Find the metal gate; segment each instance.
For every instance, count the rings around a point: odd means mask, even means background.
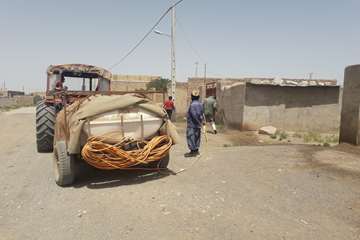
[[[206,98],[210,96],[215,96],[216,98],[216,82],[210,82],[212,83],[207,83],[206,86]]]

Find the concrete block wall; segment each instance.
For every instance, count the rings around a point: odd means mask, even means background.
[[[243,122],[243,114],[245,102],[245,83],[237,83],[233,85],[229,86],[230,82],[217,82],[217,104],[218,108],[217,117],[217,122],[222,123],[229,127],[236,129],[241,129]]]
[[[340,136],[340,142],[344,142],[353,144],[357,145],[360,144],[360,65],[351,65],[353,66],[348,66],[345,70],[344,85],[342,101],[341,121]]]
[[[4,97],[0,97],[0,108],[3,107],[8,107],[15,106],[16,104],[16,100],[13,98]]]
[[[160,79],[160,76],[142,75],[126,75],[114,74],[112,78],[111,86],[111,90],[116,91],[129,91],[142,90],[146,90],[147,84],[153,80]],[[179,117],[185,116],[187,111],[188,105],[188,83],[184,82],[177,82],[176,91],[176,99],[175,103],[176,109],[176,115]],[[158,103],[163,103],[163,98],[161,93],[161,96],[149,95],[148,97],[154,101]],[[167,98],[167,94],[165,97]]]
[[[312,87],[289,87],[247,84],[246,86],[246,91],[243,121],[243,128],[253,130],[255,130],[263,126],[270,125],[284,130],[299,131],[330,132],[336,132],[339,130],[340,122],[339,86],[325,87],[316,86]]]
[[[0,107],[4,107],[21,106],[30,106],[34,104],[34,96],[23,96],[19,95],[21,96],[7,97],[0,97]]]
[[[178,82],[176,85],[176,97],[175,101],[176,113],[176,117],[183,117],[185,116],[187,112],[189,99],[188,92],[188,84],[183,82]]]
[[[146,90],[146,86],[148,82],[134,82],[116,81],[112,81],[111,84],[111,90],[114,91],[129,91],[142,90]]]
[[[34,104],[34,96],[30,96],[26,95],[27,96],[15,96],[14,98],[15,100],[17,105],[22,106],[30,106]]]
[[[290,131],[313,132],[337,133],[340,125],[340,113],[339,94],[340,90],[338,86],[333,86],[293,87],[266,85],[260,85],[247,83],[245,84],[235,84],[230,86],[224,87],[218,95],[219,110],[219,114],[226,126],[244,130],[256,130],[264,126],[271,125],[280,129]]]
[[[146,90],[147,86],[147,84],[153,80],[159,79],[161,78],[160,76],[142,75],[129,75],[113,74],[112,77],[111,86],[111,90],[116,91],[129,91],[142,90]]]
[[[165,97],[166,99],[166,94],[160,93],[148,93],[144,95],[146,96],[146,97],[150,99],[154,102],[160,104],[158,105],[162,105],[164,101]]]

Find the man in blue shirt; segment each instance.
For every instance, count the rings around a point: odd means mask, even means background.
[[[190,152],[185,154],[185,157],[193,157],[199,155],[199,151],[201,135],[201,129],[204,122],[204,118],[203,105],[199,100],[200,96],[198,90],[193,90],[191,96],[191,100],[192,100],[187,113],[187,132],[186,130],[187,143],[190,150]]]

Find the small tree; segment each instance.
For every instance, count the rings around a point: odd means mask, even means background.
[[[168,84],[170,83],[170,80],[165,78],[161,78],[153,80],[146,85],[147,89],[147,90],[152,89],[154,89],[158,91],[167,91]]]

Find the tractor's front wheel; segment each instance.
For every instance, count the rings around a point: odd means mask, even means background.
[[[68,154],[66,145],[65,141],[58,141],[55,146],[54,153],[54,160],[55,180],[56,184],[60,186],[66,186],[70,185],[74,182],[75,178],[75,159],[76,159],[75,155]]]
[[[46,105],[44,101],[41,101],[37,104],[36,109],[36,133],[37,147],[37,151],[41,153],[50,152],[54,151],[53,150],[54,130],[56,115],[55,117],[55,107]]]

